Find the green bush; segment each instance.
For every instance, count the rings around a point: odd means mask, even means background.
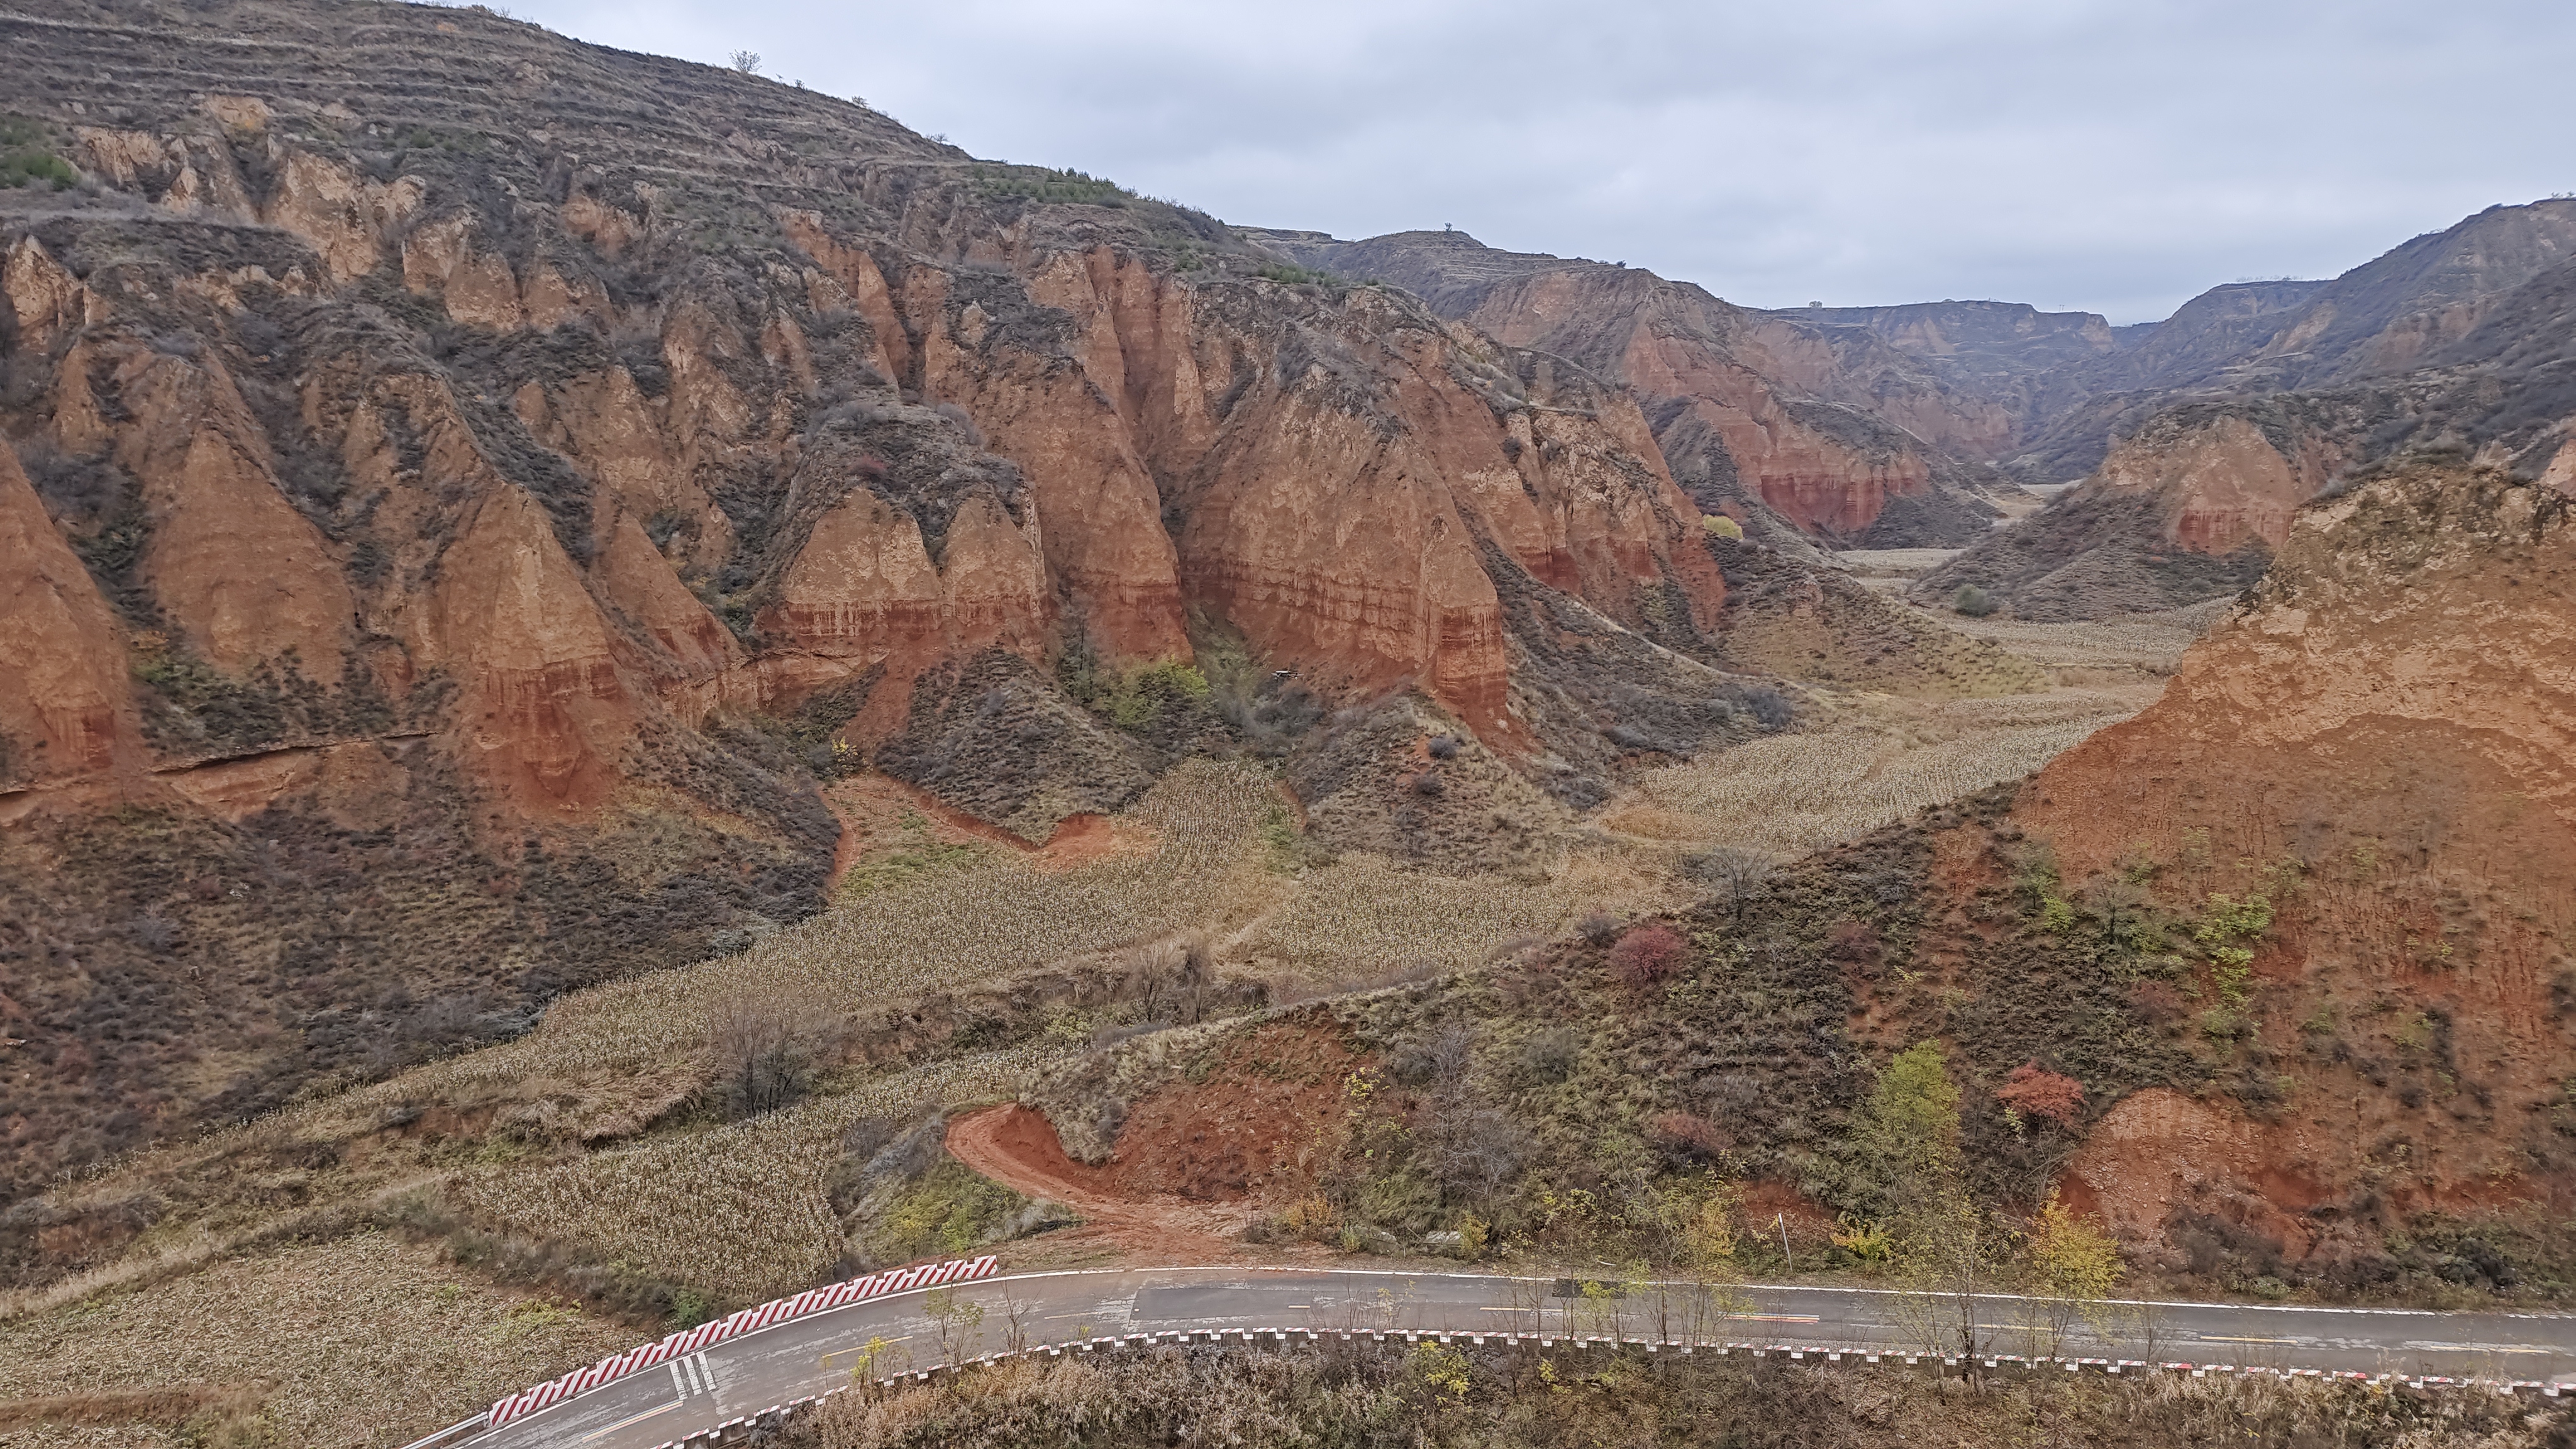
[[[1023,199],[1049,203],[1124,206],[1134,195],[1118,184],[1077,171],[1030,166],[977,167],[971,175],[978,193],[992,199]]]
[[[1951,601],[1954,612],[1964,616],[1982,618],[1995,613],[2000,605],[1987,591],[1976,585],[1963,585],[1954,594]]]
[[[1168,716],[1182,715],[1205,708],[1212,692],[1206,675],[1193,665],[1167,659],[1119,674],[1102,668],[1087,652],[1069,654],[1060,667],[1060,679],[1069,694],[1085,707],[1108,717],[1117,727],[1132,732],[1147,732]]]
[[[49,183],[57,190],[68,189],[79,181],[78,171],[47,148],[42,128],[32,121],[15,117],[0,118],[0,187],[14,188]]]
[[[1336,286],[1343,285],[1342,279],[1331,273],[1307,268],[1291,263],[1282,262],[1261,267],[1253,274],[1263,279],[1286,285],[1313,285]]]

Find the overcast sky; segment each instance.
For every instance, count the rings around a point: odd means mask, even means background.
[[[1629,0],[1325,0],[1247,5],[1218,0],[925,0],[832,8],[796,0],[506,0],[517,15],[602,44],[720,63],[737,48],[762,53],[768,73],[868,103],[988,158],[1076,168],[1246,224],[1318,229],[1348,238],[1453,223],[1492,246],[1629,262],[1760,307],[1992,297],[2150,321],[2208,285],[2250,277],[2332,275],[2482,208],[2576,189],[2576,134],[2565,92],[2576,65],[2576,3],[2542,0],[1794,0],[1652,4]]]

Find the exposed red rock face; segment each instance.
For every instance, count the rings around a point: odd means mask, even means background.
[[[57,847],[150,853],[166,829],[205,832],[193,863],[98,866],[100,950],[177,994],[192,992],[185,922],[237,898],[225,872],[294,840],[305,872],[260,893],[297,975],[256,998],[328,1017],[397,976],[427,998],[471,988],[490,1017],[600,975],[679,961],[816,906],[833,842],[811,775],[870,760],[1026,837],[1131,800],[1170,759],[1067,698],[1058,668],[1111,674],[1193,657],[1192,630],[1214,630],[1326,699],[1401,696],[1517,760],[1547,749],[1597,792],[1627,700],[1670,696],[1658,749],[1689,750],[1708,730],[1724,582],[1635,402],[1577,366],[1503,346],[1392,291],[1262,280],[1273,260],[1200,214],[1120,194],[1069,207],[1014,196],[1011,177],[853,104],[731,73],[597,50],[487,14],[363,13],[267,0],[254,13],[324,51],[440,58],[457,145],[413,146],[422,117],[379,115],[287,54],[197,43],[254,10],[197,12],[146,33],[76,20],[42,27],[49,75],[114,73],[114,127],[70,110],[67,91],[9,97],[103,189],[0,215],[0,348],[8,368],[0,559],[0,788],[32,881]],[[209,1084],[183,1062],[134,1059],[103,1092],[174,1123],[218,1095],[246,1111],[309,1071],[351,1069],[370,1032],[411,1031],[395,1013]],[[40,1022],[46,1047],[95,1064],[77,1003]],[[363,881],[375,928],[304,922]],[[306,961],[304,941],[364,941],[372,964]],[[96,808],[120,801],[162,822],[132,835]],[[417,932],[440,914],[481,921],[474,931]]]
[[[2564,495],[2492,474],[2437,470],[2384,477],[2300,513],[2258,595],[2190,652],[2161,702],[2064,754],[2023,791],[2015,823],[2050,845],[2070,886],[2157,861],[2157,892],[2189,912],[2211,891],[2268,893],[2278,924],[2253,957],[2252,1045],[2297,1068],[2296,1097],[2269,1119],[2142,1096],[2115,1109],[2068,1171],[2116,1220],[2151,1238],[2169,1230],[2171,1213],[2211,1215],[2257,1228],[2315,1267],[2368,1252],[2379,1222],[2529,1199],[2563,1212],[2574,1180],[2548,1121],[2569,1051],[2562,1004],[2573,918],[2565,888],[2576,868],[2576,536]],[[2377,1193],[2386,1209],[2349,1206]]]
[[[2116,444],[2095,475],[2035,516],[2003,530],[1929,576],[1916,592],[1927,601],[1945,598],[1965,583],[1999,595],[2020,616],[2037,619],[2087,618],[2175,607],[2238,592],[2256,580],[2287,536],[2296,511],[2355,459],[2372,410],[2366,399],[2295,397],[2195,403],[2156,417]]]
[[[11,642],[0,654],[0,726],[10,743],[5,761],[0,761],[0,789],[87,780],[130,784],[142,767],[141,743],[116,623],[87,570],[54,528],[13,453],[0,449],[0,556],[9,566],[0,572],[0,635]],[[23,799],[0,795],[0,820],[15,814]]]
[[[2326,485],[2339,451],[2321,440],[2306,439],[2287,456],[2251,420],[2222,412],[2198,426],[2125,441],[2108,456],[2093,485],[2106,491],[2143,493],[2154,497],[2165,516],[2164,538],[2195,553],[2220,557],[2251,543],[2275,550],[2286,540],[2294,512]]]
[[[1984,528],[1992,512],[1936,480],[1936,448],[1989,457],[2010,439],[2014,420],[2002,405],[1935,384],[1862,328],[1819,328],[1733,306],[1699,289],[1625,267],[1495,251],[1455,233],[1404,233],[1349,244],[1292,233],[1263,233],[1264,242],[1309,264],[1392,282],[1422,294],[1440,314],[1465,322],[1505,342],[1563,355],[1635,389],[1653,420],[1655,437],[1679,479],[1708,508],[1740,499],[1812,536],[1890,544],[1964,542]]]
[[[226,126],[265,130],[266,178],[255,187],[206,134],[80,131],[85,163],[167,208],[269,222],[305,241],[253,265],[160,278],[216,307],[185,320],[209,345],[156,351],[143,330],[168,324],[132,281],[94,290],[30,233],[13,245],[7,285],[21,346],[57,359],[41,425],[48,446],[138,479],[151,528],[134,577],[195,659],[226,675],[285,669],[328,689],[357,656],[395,697],[434,674],[456,688],[457,753],[523,811],[580,813],[613,796],[647,715],[694,726],[722,708],[777,709],[866,675],[872,684],[850,738],[863,745],[903,727],[910,681],[929,666],[999,648],[1044,669],[1064,625],[1112,663],[1189,657],[1189,611],[1210,609],[1265,654],[1355,691],[1413,682],[1473,727],[1512,736],[1501,609],[1480,550],[1491,546],[1542,582],[1632,624],[1668,581],[1686,602],[1685,632],[1715,627],[1724,587],[1634,405],[1585,378],[1524,360],[1377,291],[1325,297],[1255,281],[1189,277],[1132,245],[1036,239],[1023,224],[949,208],[925,240],[988,261],[963,272],[802,208],[773,213],[796,258],[750,286],[683,282],[645,317],[615,308],[592,270],[668,243],[649,216],[577,197],[536,223],[573,246],[509,255],[511,220],[483,216],[419,175],[379,181],[296,146],[272,126],[291,104],[233,105]],[[463,375],[386,368],[380,343],[351,335],[302,349],[294,418],[254,416],[231,370],[284,364],[220,342],[225,322],[295,298],[318,302],[380,269],[467,331],[505,339],[555,325],[544,346]],[[315,458],[369,499],[363,527],[299,511],[275,473],[279,451]],[[643,362],[589,339],[642,320],[654,328]]]

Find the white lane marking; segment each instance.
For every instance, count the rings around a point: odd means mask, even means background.
[[[682,1401],[687,1398],[690,1391],[689,1384],[682,1371],[679,1361],[674,1360],[667,1365],[678,1396]]]
[[[675,1401],[640,1413],[584,1436],[579,1442],[587,1443],[681,1406],[681,1401]]]
[[[1050,1278],[1162,1274],[1235,1274],[1250,1278],[1264,1276],[1339,1276],[1439,1280],[1489,1284],[1551,1282],[1555,1279],[1444,1272],[1409,1272],[1405,1270],[1317,1268],[1282,1265],[1215,1265],[1138,1268],[1059,1269],[1008,1275],[976,1281],[979,1289]],[[2441,1319],[2462,1316],[2448,1311],[2392,1308],[2224,1303],[2171,1300],[2086,1299],[2104,1305],[2166,1309],[2203,1309],[2262,1314],[2340,1314]],[[1864,1288],[1832,1285],[1748,1283],[1735,1286],[1747,1292],[1793,1292],[1902,1298],[1906,1290]],[[2576,1319],[2576,1313],[2501,1312],[2487,1315],[2495,1318],[2558,1321]],[[2018,1294],[1977,1294],[1981,1301],[2047,1303]],[[1687,1282],[1673,1282],[1662,1286],[1691,1287]],[[875,1306],[876,1300],[850,1306]]]
[[[2434,1341],[2408,1341],[2400,1345],[2401,1349],[2413,1351],[2498,1353],[2503,1354],[2550,1355],[2561,1351],[2548,1348],[2525,1345],[2486,1343],[2458,1343]]]

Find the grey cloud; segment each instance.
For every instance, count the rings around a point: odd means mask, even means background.
[[[765,53],[771,73],[871,103],[985,156],[1079,168],[1246,223],[1311,227],[1350,236],[1453,222],[1495,245],[1630,261],[1760,306],[1994,296],[2143,320],[2209,285],[2247,275],[2328,275],[2485,206],[2576,187],[2558,95],[2576,50],[2576,9],[2554,0],[2102,3],[2098,0],[1821,0],[1817,3],[1700,4],[1322,0],[1294,7],[1160,0],[1074,6],[1005,0],[825,11],[768,0],[536,0],[520,13],[588,40],[715,61],[737,47]]]

